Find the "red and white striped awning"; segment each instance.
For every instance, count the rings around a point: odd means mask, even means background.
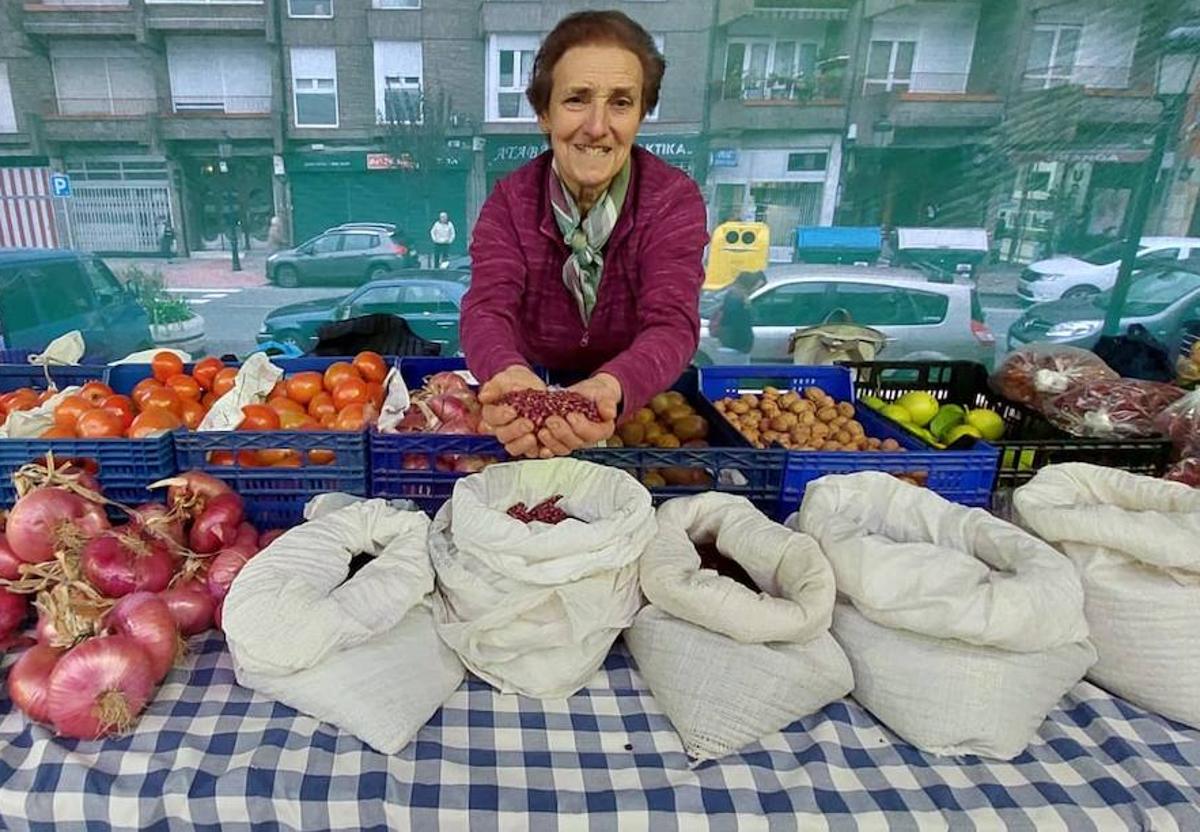
[[[38,167],[0,167],[0,248],[19,247],[53,248],[58,246],[58,240],[53,199],[50,184],[50,172],[48,168]]]

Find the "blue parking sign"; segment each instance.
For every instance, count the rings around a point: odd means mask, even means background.
[[[58,197],[72,197],[72,191],[70,177],[65,174],[55,173],[51,175],[50,180],[53,196]]]

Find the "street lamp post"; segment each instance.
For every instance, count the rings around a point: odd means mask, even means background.
[[[233,152],[232,143],[226,133],[223,138],[218,144],[221,171],[225,179],[226,188],[224,196],[224,212],[229,231],[232,261],[231,268],[234,273],[242,270],[239,256],[238,241],[239,230],[237,202],[232,180],[231,163]]]
[[[1135,262],[1158,178],[1161,172],[1168,140],[1178,132],[1200,56],[1200,21],[1174,28],[1165,36],[1156,85],[1157,96],[1163,105],[1162,113],[1155,130],[1149,155],[1144,164],[1143,175],[1135,193],[1118,273],[1105,316],[1103,334],[1113,336],[1120,334],[1120,321],[1131,284]]]

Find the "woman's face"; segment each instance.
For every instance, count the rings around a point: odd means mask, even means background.
[[[548,134],[560,176],[577,199],[594,200],[614,178],[628,158],[642,119],[642,67],[635,53],[618,46],[594,44],[573,47],[564,53],[553,69],[553,82],[548,111],[539,117],[539,125]]]

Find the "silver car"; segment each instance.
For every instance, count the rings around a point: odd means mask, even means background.
[[[395,226],[387,223],[348,223],[330,229],[294,248],[273,253],[266,260],[267,279],[280,287],[293,288],[303,283],[318,284],[350,283],[359,285],[411,266],[411,253],[395,236]]]
[[[930,283],[921,273],[907,269],[796,264],[767,269],[767,284],[749,296],[748,305],[755,338],[750,360],[761,363],[790,363],[789,340],[796,329],[822,324],[839,310],[846,312],[854,323],[878,329],[888,337],[884,357],[891,360],[972,360],[990,366],[994,362],[995,338],[987,324],[973,285]],[[725,363],[727,353],[710,333],[709,318],[720,307],[724,293],[706,293],[701,302],[701,340],[695,361],[698,365]]]

